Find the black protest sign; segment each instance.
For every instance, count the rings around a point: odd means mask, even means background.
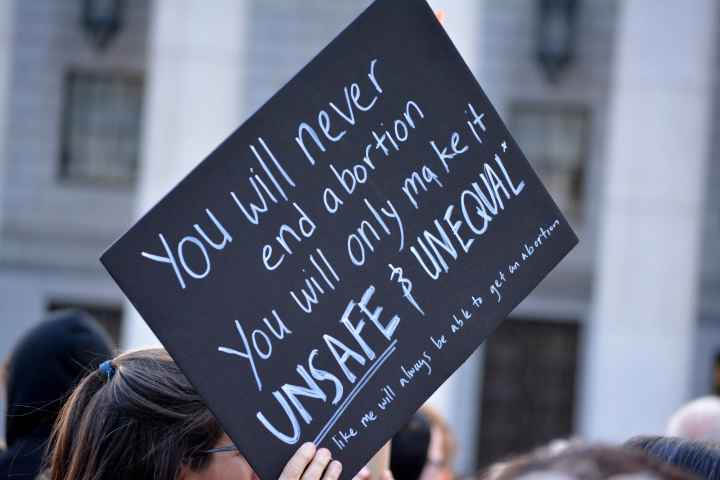
[[[275,478],[293,452],[306,440],[327,447],[345,465],[344,478],[354,474],[574,246],[577,239],[426,3],[419,0],[378,0],[203,162],[103,255],[102,262],[220,419],[229,435],[262,478]]]

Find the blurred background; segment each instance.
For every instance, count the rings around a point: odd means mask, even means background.
[[[432,0],[432,7],[444,11],[444,26],[581,239],[581,243],[460,370],[429,401],[448,418],[458,440],[457,470],[465,473],[509,453],[523,451],[554,438],[575,435],[594,440],[622,441],[635,434],[662,434],[669,415],[691,397],[720,393],[720,256],[715,250],[720,233],[720,162],[716,161],[720,120],[716,90],[718,27],[717,0]],[[78,306],[94,314],[122,348],[143,346],[155,340],[97,260],[102,251],[362,11],[370,0],[0,0],[0,359],[5,358],[19,336],[53,310]]]

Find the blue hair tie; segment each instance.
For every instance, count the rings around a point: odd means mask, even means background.
[[[99,371],[109,382],[114,375],[116,370],[113,365],[111,360],[106,360],[99,365]]]

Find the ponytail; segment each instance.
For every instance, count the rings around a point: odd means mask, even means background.
[[[163,349],[146,349],[125,353],[106,363],[85,377],[71,395],[61,411],[51,436],[47,466],[50,480],[127,480],[140,478],[155,480],[177,480],[184,465],[199,471],[209,463],[209,457],[201,452],[213,447],[222,435],[222,429],[201,398],[168,354]]]

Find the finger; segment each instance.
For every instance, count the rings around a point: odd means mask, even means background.
[[[329,465],[322,480],[337,480],[339,477],[342,470],[342,464],[338,461],[334,459]]]
[[[445,19],[445,12],[442,10],[436,10],[435,13],[436,17],[440,24],[443,24]]]
[[[309,442],[302,445],[288,462],[285,467],[278,480],[299,480],[306,468],[313,458],[316,448],[314,444]]]
[[[321,448],[316,452],[312,461],[305,471],[305,472],[302,476],[302,480],[319,480],[322,476],[331,459],[331,452],[325,448]]]
[[[370,478],[370,471],[367,466],[364,466],[356,475],[353,479],[354,480],[369,480]]]
[[[392,473],[390,470],[386,470],[382,472],[381,476],[381,480],[394,480],[394,478]]]

